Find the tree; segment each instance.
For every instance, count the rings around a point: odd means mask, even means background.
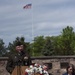
[[[50,56],[54,55],[54,50],[53,43],[51,42],[53,42],[50,37],[46,37],[45,39],[45,43],[42,51],[42,54],[46,56]]]
[[[61,39],[62,50],[63,52],[62,52],[62,55],[73,55],[74,54],[74,49],[73,48],[75,47],[73,45],[75,43],[75,34],[73,30],[73,28],[68,26],[67,27],[63,29],[62,34],[61,36],[63,37]],[[73,47],[73,48],[72,47]]]
[[[2,39],[0,39],[0,56],[3,56],[6,52],[6,48]]]
[[[44,37],[42,36],[37,36],[39,37],[35,37],[34,40],[33,44],[32,45],[32,56],[37,56],[42,55],[41,51],[42,51],[45,41],[44,42]]]
[[[61,36],[60,35],[58,36],[53,36],[51,37],[53,49],[53,55],[60,55],[61,53],[61,46],[60,42]]]

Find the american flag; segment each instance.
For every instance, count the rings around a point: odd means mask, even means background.
[[[33,4],[28,4],[23,7],[25,9],[30,9],[32,5]]]

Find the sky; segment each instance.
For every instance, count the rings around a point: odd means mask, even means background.
[[[12,43],[16,38],[17,37],[25,37],[25,41],[28,42],[33,42],[31,41],[35,38],[33,37],[42,36],[57,36],[61,34],[63,28],[66,28],[68,26],[74,27],[73,28],[75,32],[75,0],[0,0],[0,39],[2,39],[7,46],[10,41]],[[32,4],[31,8],[29,9],[23,9],[24,6],[28,4]]]

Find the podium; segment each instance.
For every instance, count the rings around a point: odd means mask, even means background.
[[[13,71],[11,75],[25,75],[25,69],[29,67],[27,66],[16,66]],[[33,75],[41,75],[38,73],[32,73],[34,74],[30,74]],[[27,75],[27,74],[26,73],[26,75]]]
[[[27,66],[15,66],[15,67],[11,75],[25,75],[25,69],[29,67]]]

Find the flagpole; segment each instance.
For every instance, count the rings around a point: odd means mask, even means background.
[[[25,9],[30,9],[31,7],[31,27],[32,25],[31,29],[32,39],[31,37],[32,41],[31,39],[32,43],[34,40],[34,31],[33,20],[33,8],[32,4],[28,4],[23,7]]]
[[[28,4],[26,5],[22,8],[27,9],[28,9],[32,8],[31,11],[31,20],[32,26],[31,30],[32,38],[31,42],[33,43],[34,39],[34,29],[33,20],[33,5],[32,4]],[[34,50],[34,47],[32,47],[33,49]],[[34,56],[34,51],[33,53]]]
[[[33,17],[33,4],[32,6],[32,44],[34,41],[34,28]],[[34,57],[34,45],[32,49],[33,49],[33,54],[32,54]]]
[[[33,19],[33,4],[32,6],[32,43],[34,40],[34,30]]]

